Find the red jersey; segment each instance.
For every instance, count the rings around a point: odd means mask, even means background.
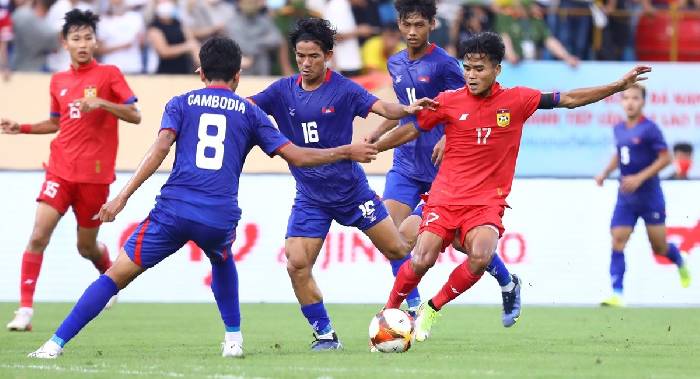
[[[125,104],[134,103],[136,99],[117,66],[98,64],[95,60],[85,65],[54,74],[51,79],[50,89],[51,101],[51,117],[59,117],[59,134],[51,143],[51,148],[48,171],[68,181],[80,183],[107,184],[112,183],[115,178],[114,170],[118,144],[118,118],[105,110],[99,109],[86,113],[81,113],[76,102],[84,97],[98,97],[114,103]]]
[[[0,0],[0,41],[6,42],[13,39],[13,31],[9,0]]]
[[[417,120],[417,128],[427,131],[441,123],[445,124],[446,145],[444,157],[430,191],[429,205],[498,205],[507,206],[506,198],[510,192],[524,123],[537,109],[541,95],[539,91],[525,87],[503,88],[495,82],[488,97],[473,96],[466,87],[457,90],[440,93],[436,99],[440,105],[435,111],[425,110],[418,113]]]

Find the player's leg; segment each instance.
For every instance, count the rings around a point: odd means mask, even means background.
[[[690,286],[691,278],[687,265],[678,248],[675,244],[667,242],[666,235],[666,228],[665,224],[647,224],[646,227],[649,240],[654,254],[665,256],[678,267],[682,288],[686,288]]]
[[[611,278],[612,296],[602,301],[600,306],[609,306],[618,307],[624,305],[623,296],[623,284],[626,267],[624,252],[625,247],[632,233],[638,217],[637,213],[632,205],[628,203],[622,195],[618,194],[618,197],[611,221],[611,229],[612,247],[609,273]]]
[[[194,234],[193,240],[207,254],[212,266],[212,276],[211,289],[217,304],[224,326],[224,341],[222,345],[222,357],[243,357],[243,336],[241,330],[241,317],[239,301],[239,287],[237,270],[231,250],[231,246],[235,238],[235,226],[230,230],[222,230],[211,228],[195,222],[190,222],[189,228]]]
[[[88,184],[83,183],[75,185],[76,196],[72,204],[73,210],[78,224],[77,249],[81,256],[91,261],[95,267],[101,274],[107,271],[111,265],[111,261],[108,250],[105,244],[98,242],[97,238],[101,221],[95,217],[99,212],[102,205],[107,201],[109,193],[109,185],[101,184]]]
[[[103,310],[108,301],[139,275],[147,269],[154,266],[181,248],[189,238],[182,230],[178,229],[178,223],[175,217],[154,210],[135,230],[129,238],[112,266],[86,289],[70,313],[56,331],[53,337],[37,350],[28,356],[35,358],[55,358],[62,353],[63,347]]]
[[[320,207],[307,199],[299,193],[292,208],[288,224],[285,246],[285,253],[287,260],[287,269],[293,289],[301,307],[302,313],[312,328],[316,339],[311,346],[311,350],[333,350],[343,348],[334,330],[324,304],[321,292],[313,276],[312,270],[332,221],[331,217]]]
[[[61,355],[65,345],[74,337],[92,320],[103,310],[108,301],[145,270],[133,262],[123,249],[114,264],[107,272],[103,274],[86,289],[71,311],[50,339],[37,350],[29,354],[30,358],[53,359]]]
[[[28,243],[22,256],[20,283],[20,308],[15,312],[15,316],[7,325],[8,330],[15,331],[31,331],[31,321],[33,314],[33,299],[43,260],[43,254],[50,240],[52,234],[61,217],[66,211],[70,203],[70,186],[61,182],[59,178],[53,178],[48,173],[37,201],[34,226]]]

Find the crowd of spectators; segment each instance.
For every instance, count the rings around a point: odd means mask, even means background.
[[[386,70],[386,58],[404,47],[397,26],[393,2],[389,0],[243,0],[0,0],[0,68],[4,77],[9,77],[9,71],[56,71],[68,68],[69,58],[61,47],[59,33],[64,14],[72,8],[91,9],[101,15],[98,31],[100,61],[119,66],[124,73],[184,74],[192,72],[197,64],[199,45],[208,38],[217,35],[229,36],[239,43],[244,56],[243,73],[249,75],[290,75],[297,67],[285,37],[296,21],[306,17],[324,17],[333,23],[338,31],[333,64],[334,69],[350,76]],[[669,6],[668,1],[677,1],[682,9],[700,6],[700,0],[488,0],[438,0],[438,14],[431,40],[455,56],[459,56],[459,42],[475,32],[490,30],[500,33],[506,43],[506,59],[511,63],[534,59],[558,59],[573,67],[583,60],[635,60],[634,31],[639,15],[652,13]],[[599,43],[594,44],[594,27],[599,31]]]

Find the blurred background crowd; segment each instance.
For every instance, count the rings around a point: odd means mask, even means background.
[[[335,69],[349,76],[385,71],[387,57],[403,48],[392,0],[383,0],[0,0],[0,64],[7,78],[11,71],[56,71],[68,68],[69,58],[60,47],[59,33],[64,14],[72,8],[91,9],[101,15],[98,31],[99,61],[115,65],[128,74],[172,74],[191,73],[196,65],[199,44],[213,35],[228,35],[239,43],[244,54],[243,73],[249,75],[290,75],[296,70],[294,56],[286,41],[286,35],[298,19],[311,16],[327,18],[337,27],[338,38],[333,65]],[[489,29],[503,35],[507,47],[506,59],[512,64],[531,59],[558,59],[575,68],[581,60],[659,60],[700,61],[700,0],[469,0],[438,0],[438,14],[431,40],[455,56],[459,55],[459,42],[471,34]]]

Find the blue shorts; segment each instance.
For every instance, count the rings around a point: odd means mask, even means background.
[[[211,261],[221,262],[231,256],[231,246],[235,238],[235,226],[229,230],[216,229],[203,224],[172,215],[156,208],[152,210],[148,217],[140,223],[124,245],[124,249],[132,261],[143,268],[149,268],[154,266],[183,247],[190,240],[196,243],[204,252]]]
[[[422,218],[423,213],[423,209],[425,205],[425,203],[421,203],[412,211],[411,215],[414,215]]]
[[[611,228],[625,226],[634,227],[639,217],[643,218],[646,225],[655,225],[664,224],[666,219],[665,202],[662,191],[656,191],[643,193],[625,194],[618,192],[617,202],[614,210],[611,222]]]
[[[432,182],[425,182],[410,178],[392,168],[387,174],[386,179],[383,200],[394,200],[406,205],[413,209],[420,203],[420,195],[429,192]]]
[[[345,205],[332,206],[328,205],[320,205],[298,191],[290,215],[285,238],[294,237],[325,238],[333,220],[344,226],[352,226],[364,231],[370,228],[388,217],[388,212],[378,196],[373,191],[369,190],[362,196],[358,196],[357,200]]]

